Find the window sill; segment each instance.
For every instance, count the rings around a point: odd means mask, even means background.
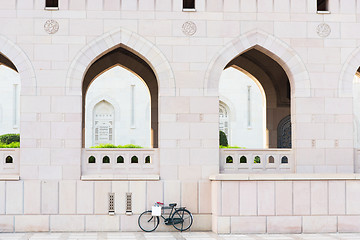
[[[45,7],[44,10],[51,11],[55,11],[59,10],[59,7]]]
[[[315,13],[320,14],[329,14],[332,12],[328,11],[318,11]]]
[[[196,9],[194,8],[190,8],[188,9],[184,9],[181,11],[186,12],[196,12]]]
[[[8,175],[1,175],[0,173],[0,181],[18,181],[20,180],[20,176],[15,174],[11,175],[10,174]]]
[[[158,181],[160,180],[160,176],[158,175],[150,175],[152,174],[146,175],[120,175],[106,174],[100,175],[94,174],[90,174],[92,175],[82,175],[81,178],[82,181]]]

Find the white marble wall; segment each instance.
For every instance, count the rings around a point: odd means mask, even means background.
[[[289,78],[292,92],[291,106],[293,133],[293,144],[297,172],[316,173],[324,172],[345,173],[354,171],[353,103],[352,90],[353,77],[360,64],[358,47],[360,36],[357,30],[360,26],[357,16],[360,12],[360,2],[356,0],[339,1],[329,0],[330,14],[316,14],[316,0],[196,0],[196,12],[182,12],[181,0],[121,0],[60,0],[60,11],[45,11],[43,0],[0,0],[0,52],[9,58],[18,69],[21,81],[21,108],[20,124],[21,130],[20,175],[21,181],[9,182],[0,182],[0,191],[6,191],[6,200],[0,198],[1,219],[11,224],[15,218],[15,225],[8,228],[15,231],[40,230],[49,231],[49,224],[54,224],[52,229],[65,229],[69,222],[79,223],[79,230],[104,230],[106,226],[96,223],[105,222],[104,207],[94,208],[98,202],[104,203],[104,192],[114,186],[109,182],[87,182],[79,180],[81,176],[82,79],[87,68],[99,56],[121,44],[142,56],[152,68],[158,80],[159,90],[159,128],[160,174],[164,188],[163,193],[171,192],[171,201],[177,200],[178,191],[166,184],[181,184],[183,203],[201,216],[201,209],[207,209],[211,191],[193,194],[201,188],[198,182],[209,184],[209,176],[219,172],[218,128],[219,80],[224,68],[230,60],[250,48],[256,47],[275,60],[283,67]],[[58,191],[77,196],[76,211],[73,205],[64,203],[64,198],[51,199]],[[59,22],[59,31],[52,35],[44,31],[44,22],[50,18]],[[144,185],[130,181],[130,188],[139,199],[146,193]],[[183,33],[182,26],[187,21],[193,21],[197,28],[195,35],[188,36]],[[317,26],[324,22],[330,26],[331,32],[328,37],[320,37],[317,33]],[[34,192],[38,194],[29,194],[23,201],[22,194]],[[94,197],[91,191],[99,191],[104,190]],[[60,216],[60,211],[74,216]],[[135,205],[138,210],[146,207],[142,205]],[[227,217],[224,226],[228,227],[230,223]],[[115,218],[125,222],[122,215]],[[55,191],[54,195],[40,194]],[[85,220],[90,225],[82,227]],[[293,192],[302,192],[300,187]]]

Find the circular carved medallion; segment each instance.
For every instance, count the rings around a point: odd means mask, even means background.
[[[331,31],[331,29],[329,25],[325,23],[322,23],[317,26],[316,31],[319,36],[324,38],[330,35]]]
[[[185,22],[182,26],[182,30],[185,35],[190,36],[194,35],[196,33],[197,29],[197,28],[195,23],[191,21],[189,21]]]
[[[57,21],[50,19],[52,20],[47,20],[44,25],[44,30],[49,34],[53,34],[57,32],[59,28],[59,25]]]

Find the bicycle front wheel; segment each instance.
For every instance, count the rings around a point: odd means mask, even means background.
[[[177,209],[173,214],[171,219],[172,225],[173,223],[174,228],[180,231],[184,231],[188,230],[191,226],[193,222],[193,217],[191,213],[186,209]]]
[[[138,219],[138,224],[141,229],[146,232],[151,232],[155,230],[158,227],[159,223],[159,217],[157,216],[152,216],[152,211],[150,210],[148,211],[146,211],[141,214]]]

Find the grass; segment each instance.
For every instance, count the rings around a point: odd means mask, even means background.
[[[122,145],[105,144],[104,144],[100,144],[98,145],[90,147],[93,148],[144,148],[141,146],[132,144]]]
[[[8,144],[1,142],[0,143],[0,148],[20,148],[20,142],[13,142]]]
[[[221,145],[218,147],[223,148],[227,148],[225,149],[230,148],[241,149],[245,149],[245,147],[233,146],[223,146]]]

